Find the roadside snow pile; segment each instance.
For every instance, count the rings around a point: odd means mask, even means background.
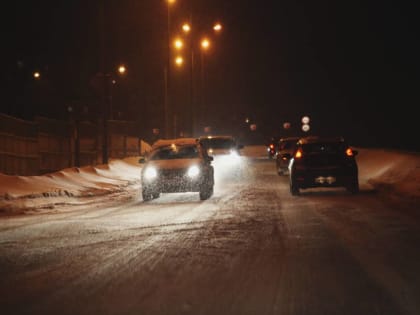
[[[397,197],[402,197],[409,201],[420,202],[420,154],[409,152],[403,152],[379,149],[359,149],[358,161],[359,167],[359,181],[368,183],[380,191],[384,191],[392,194]]]
[[[89,166],[77,168],[75,167],[39,176],[13,176],[0,174],[0,212],[5,212],[28,205],[33,208],[54,204],[66,203],[70,197],[83,197],[98,196],[120,191],[129,185],[139,184],[140,180],[140,166],[138,163],[138,157],[133,157],[122,160],[111,160],[109,164],[94,166]]]

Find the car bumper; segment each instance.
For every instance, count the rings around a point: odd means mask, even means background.
[[[295,182],[300,188],[323,187],[338,187],[347,186],[352,183],[357,179],[357,172],[353,169],[336,169],[332,168],[330,169],[298,170],[292,170],[291,176],[292,176]]]
[[[144,189],[155,192],[169,193],[170,192],[196,192],[200,191],[200,188],[203,182],[202,178],[193,179],[187,178],[174,178],[170,179],[158,179],[151,181],[143,181],[142,185]]]

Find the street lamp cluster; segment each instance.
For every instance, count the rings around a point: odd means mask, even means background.
[[[176,119],[176,113],[172,105],[173,123],[172,135],[177,136],[180,134],[188,134],[192,135],[197,131],[198,122],[199,118],[198,115],[205,105],[205,93],[204,82],[205,78],[204,65],[204,55],[211,47],[212,43],[209,36],[203,36],[198,39],[198,29],[193,25],[191,16],[190,21],[181,25],[180,27],[182,34],[173,38],[170,33],[170,7],[176,0],[167,0],[168,8],[168,61],[167,68],[170,70],[171,64],[178,68],[182,68],[187,64],[189,65],[190,75],[189,81],[190,115],[184,123],[184,130],[177,130]],[[201,104],[195,103],[196,95],[195,86],[198,85],[195,79],[197,68],[195,57],[198,49],[200,56],[200,66],[198,70],[201,72],[200,79]],[[170,133],[168,129],[170,124],[169,123],[170,118],[168,104],[168,82],[165,82],[165,118],[166,136],[168,137]],[[218,22],[212,26],[213,33],[219,33],[222,29],[222,24]],[[166,72],[165,80],[169,80],[169,76]]]

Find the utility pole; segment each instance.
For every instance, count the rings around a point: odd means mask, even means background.
[[[164,104],[165,126],[165,137],[170,139],[170,116],[171,118],[170,111],[170,66],[171,62],[170,61],[171,57],[170,36],[170,9],[171,1],[167,0],[167,49],[166,64],[164,68],[164,87],[165,97]]]
[[[102,89],[101,98],[103,131],[102,138],[102,163],[107,165],[108,161],[108,122],[107,124],[108,116],[108,106],[107,102],[108,88],[106,73],[105,40],[105,1],[101,1],[100,12],[100,46],[101,44],[100,52],[101,56],[100,57],[101,72],[102,76],[101,79]]]

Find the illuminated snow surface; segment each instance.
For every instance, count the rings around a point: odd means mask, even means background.
[[[127,200],[135,200],[142,199],[139,192],[141,187],[140,176],[141,166],[138,162],[138,157],[132,157],[121,160],[111,160],[109,164],[76,168],[70,168],[40,176],[12,176],[0,174],[0,215],[48,211],[63,211],[81,206],[85,208],[90,205],[97,207],[102,204],[110,204]],[[386,191],[386,193],[395,197],[401,197],[413,202],[418,202],[420,195],[420,154],[391,150],[358,148],[359,152],[357,159],[359,167],[359,181],[361,189],[367,188]],[[242,151],[241,161],[249,159],[267,159],[265,146],[246,146]],[[216,157],[214,161],[216,183],[215,190],[219,181],[223,180],[223,175],[227,173],[222,167],[235,168],[235,160],[229,161],[233,164],[223,166]]]

